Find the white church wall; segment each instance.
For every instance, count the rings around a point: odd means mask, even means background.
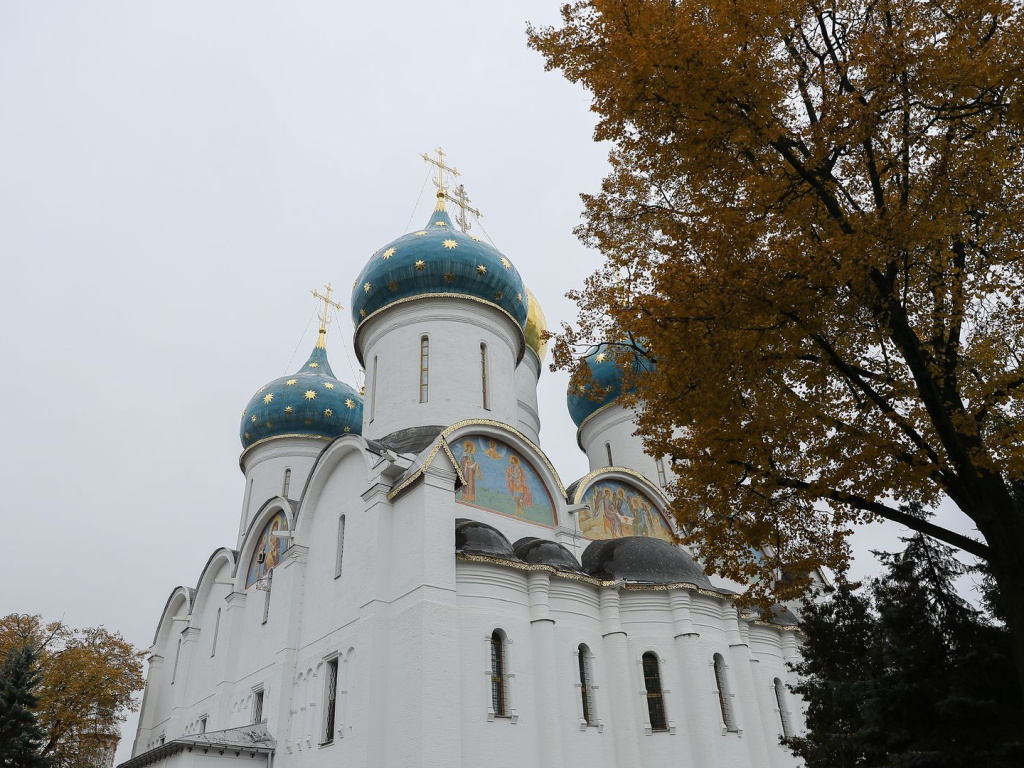
[[[580,440],[589,462],[591,471],[608,466],[620,466],[629,468],[641,473],[658,487],[663,487],[659,479],[657,461],[644,452],[642,440],[634,434],[636,427],[636,415],[634,411],[618,405],[612,405],[597,412],[584,424],[580,434]],[[675,479],[669,462],[662,461],[668,483]],[[608,461],[608,447],[612,452],[612,463]]]
[[[541,371],[541,361],[531,347],[527,346],[525,353],[515,372],[518,406],[518,419],[514,425],[536,444],[540,444],[539,434],[541,426],[539,412],[537,389],[538,381]]]
[[[246,486],[239,535],[239,545],[254,516],[268,499],[284,495],[285,476],[286,470],[291,469],[287,498],[297,501],[300,497],[307,479],[317,457],[327,444],[326,440],[296,437],[274,439],[250,448],[243,457]]]
[[[426,425],[449,425],[466,418],[492,419],[514,425],[519,421],[515,371],[519,350],[523,343],[521,330],[508,316],[496,309],[471,300],[422,299],[398,306],[367,321],[360,330],[359,340],[367,373],[367,389],[364,401],[363,436],[374,440],[400,429]],[[423,335],[429,339],[430,362],[427,402],[420,402],[420,343]],[[488,370],[488,408],[482,403],[481,342],[487,346]]]

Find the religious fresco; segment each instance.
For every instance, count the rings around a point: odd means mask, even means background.
[[[246,580],[246,588],[267,575],[268,571],[280,564],[283,554],[288,545],[287,540],[271,535],[274,531],[288,531],[288,524],[286,515],[283,510],[275,514],[266,524],[260,534],[257,545],[253,552],[249,565]],[[260,552],[266,553],[263,564],[258,562],[258,556]]]
[[[533,466],[510,446],[499,440],[487,437],[472,436],[455,440],[451,447],[461,470],[465,483],[456,496],[457,502],[552,527],[555,525],[554,503]]]
[[[579,512],[579,522],[581,533],[587,538],[600,540],[631,536],[655,537],[671,542],[673,538],[672,530],[650,499],[631,486],[617,480],[606,479],[596,482],[588,488],[583,500],[587,507]]]

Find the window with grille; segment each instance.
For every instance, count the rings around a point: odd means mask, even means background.
[[[263,715],[264,693],[263,689],[254,691],[253,698],[253,716],[252,723],[257,724],[263,722]]]
[[[216,616],[212,641],[211,648],[211,657],[215,656],[216,652],[219,633],[219,626],[221,618],[221,609],[218,607]]]
[[[578,660],[583,719],[588,726],[595,724],[593,701],[593,695],[591,683],[591,665],[589,648],[582,643],[578,648]]]
[[[714,669],[719,700],[722,717],[722,721],[728,731],[736,731],[737,729],[731,702],[731,698],[726,675],[724,658],[719,654],[714,654]]]
[[[506,689],[505,650],[504,639],[499,631],[493,631],[491,638],[491,686],[492,708],[495,716],[502,717],[506,716]]]
[[[774,683],[775,694],[778,706],[783,738],[788,739],[792,734],[788,716],[788,712],[785,705],[785,697],[784,686],[782,682],[779,678],[775,678]]]
[[[424,403],[428,401],[429,354],[429,340],[427,336],[423,336],[420,341],[421,342],[420,351],[420,380],[419,378],[420,393],[419,402]]]
[[[486,344],[480,344],[481,366],[481,374],[482,400],[483,408],[489,410],[488,385],[487,366],[487,349]]]
[[[325,684],[324,723],[324,732],[321,744],[328,744],[333,743],[336,717],[337,691],[338,667],[338,657],[326,661],[327,674]]]
[[[274,572],[272,568],[267,572],[267,588],[265,594],[265,598],[262,622],[264,625],[268,622],[272,590],[272,585]]]
[[[652,731],[667,731],[667,724],[660,675],[659,658],[653,652],[648,652],[642,655],[642,663],[650,723]]]
[[[667,485],[667,479],[665,467],[663,459],[659,458],[656,463],[659,485],[664,489]]]
[[[340,577],[342,573],[344,552],[345,532],[345,528],[346,522],[345,515],[340,515],[338,523],[337,545],[336,560],[335,578]]]

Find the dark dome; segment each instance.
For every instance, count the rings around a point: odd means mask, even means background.
[[[515,542],[513,548],[517,557],[525,563],[550,565],[562,571],[582,573],[582,568],[572,553],[563,545],[557,542],[533,537],[525,537]]]
[[[660,539],[647,537],[626,537],[615,539],[597,541],[589,545],[582,555],[583,570],[592,577],[605,580],[623,579],[631,581],[660,584],[686,582],[710,589],[712,585],[700,566],[682,549]]]
[[[494,527],[478,521],[467,519],[457,519],[455,529],[455,551],[465,554],[483,555],[516,561],[518,560],[508,539]]]

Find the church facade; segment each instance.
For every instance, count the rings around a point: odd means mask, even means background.
[[[544,352],[544,316],[509,258],[455,226],[448,214],[440,164],[438,204],[426,226],[383,246],[356,279],[351,300],[355,351],[366,372],[365,395],[333,376],[325,346],[328,291],[318,343],[302,368],[259,389],[244,410],[240,430],[245,488],[236,543],[213,552],[195,587],[175,588],[159,616],[130,767],[199,765],[356,766],[371,768],[444,767],[638,768],[648,766],[788,768],[797,762],[778,740],[803,728],[800,702],[787,688],[800,647],[793,614],[784,610],[765,618],[738,610],[732,599],[738,586],[711,580],[676,537],[664,490],[672,478],[671,465],[646,455],[633,433],[635,413],[620,403],[623,355],[602,346],[587,357],[602,396],[570,392],[569,406],[592,471],[566,485],[541,447],[536,390]]]

